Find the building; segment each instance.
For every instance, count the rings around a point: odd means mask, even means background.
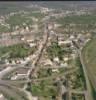
[[[15,74],[12,75],[11,80],[14,80],[23,79],[27,78],[27,74],[28,68],[21,68],[17,70],[16,70]]]
[[[60,62],[60,61],[58,57],[56,57],[52,60],[56,63],[59,64]]]
[[[57,42],[59,43],[57,44],[61,45],[72,44],[72,41],[71,40],[61,41],[63,40]]]
[[[4,95],[2,94],[0,94],[0,100],[6,100],[8,99],[5,99]]]
[[[38,97],[33,96],[32,99],[33,100],[39,100]]]
[[[52,72],[57,72],[58,74],[59,70],[57,69],[52,69]]]
[[[53,62],[49,59],[42,59],[40,62],[41,65],[48,66],[52,66],[53,64]]]

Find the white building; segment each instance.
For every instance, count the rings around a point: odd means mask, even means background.
[[[33,96],[32,99],[33,100],[38,100],[38,97]]]
[[[64,41],[59,41],[58,44],[61,45],[68,44],[72,44],[72,41],[71,40],[68,40]]]
[[[0,94],[0,100],[6,100],[3,94]]]
[[[57,69],[52,69],[52,72],[57,72],[58,74],[59,70]]]
[[[63,58],[65,62],[69,60],[69,58],[67,57],[65,57]]]
[[[56,57],[52,60],[55,62],[59,63],[59,59],[60,58]]]
[[[68,67],[68,64],[66,63],[61,63],[60,66],[63,67]]]
[[[27,74],[18,74],[16,75],[12,77],[11,76],[11,80],[22,79],[26,78],[27,76]]]
[[[29,46],[32,47],[36,46],[36,43],[29,43]]]
[[[52,61],[48,59],[47,59],[44,64],[45,66],[49,66],[47,65],[52,66],[53,65]]]

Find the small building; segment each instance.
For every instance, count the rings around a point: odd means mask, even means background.
[[[71,40],[75,39],[75,37],[76,36],[72,35],[68,38]]]
[[[22,37],[21,40],[24,41],[25,39],[26,38]]]
[[[27,78],[27,76],[28,68],[21,68],[17,70],[16,71],[13,75],[12,74],[11,80],[22,79]]]
[[[27,76],[27,74],[18,74],[16,75],[12,77],[11,76],[11,80],[22,79],[26,78]]]
[[[65,62],[69,60],[69,58],[67,57],[65,57],[63,58]]]
[[[72,59],[75,59],[76,58],[76,54],[72,53],[74,54],[71,54]]]
[[[6,59],[5,58],[5,62],[7,65],[10,64],[8,60]]]
[[[29,43],[29,46],[32,47],[36,46],[36,43]]]
[[[57,72],[58,74],[59,70],[57,69],[52,69],[52,72]]]
[[[52,66],[53,64],[51,60],[49,59],[47,59],[44,64],[46,66]]]
[[[5,99],[4,95],[2,94],[0,94],[0,100],[6,100],[8,99]]]
[[[32,100],[39,100],[38,97],[32,96]]]
[[[58,57],[56,57],[52,60],[55,62],[59,63],[60,62]]]
[[[10,61],[13,63],[11,64],[16,64],[14,60]]]
[[[42,58],[40,61],[40,64],[46,66],[52,66],[53,64],[53,62],[49,59]]]
[[[72,41],[71,40],[67,40],[65,41],[59,41],[58,44],[61,45],[72,44]]]
[[[66,63],[61,63],[60,66],[63,67],[67,67],[69,65]]]

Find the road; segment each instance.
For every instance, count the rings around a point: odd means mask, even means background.
[[[40,44],[39,49],[37,53],[37,57],[36,58],[33,62],[31,66],[32,66],[29,70],[27,76],[28,74],[29,80],[32,74],[33,76],[35,72],[36,74],[37,66],[37,65],[42,55],[43,51],[45,48],[48,41],[49,33],[48,28],[47,30],[48,25],[45,30],[47,31],[44,33],[44,39],[42,43]]]
[[[78,52],[82,66],[85,78],[86,82],[87,93],[86,94],[87,100],[94,100],[92,94],[92,90],[90,82],[87,74],[88,74],[86,68],[86,67],[83,61],[82,56],[82,52],[81,54],[82,49],[80,50],[78,50]]]

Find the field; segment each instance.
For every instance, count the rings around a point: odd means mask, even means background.
[[[31,48],[27,46],[24,44],[15,44],[17,45],[6,47],[0,47],[0,56],[2,56],[7,53],[10,52],[9,56],[10,54],[10,58],[22,58],[29,55],[29,54],[33,53],[36,49],[35,47],[33,48]]]
[[[94,88],[96,89],[96,38],[93,39],[87,43],[87,44],[84,48],[82,52],[83,56],[83,59],[85,64],[87,68],[88,74]]]
[[[5,32],[10,32],[10,29],[6,26],[0,24],[0,33]]]
[[[67,30],[67,32],[74,32],[79,33],[77,32],[84,33],[82,32],[86,33],[92,31],[92,32],[95,31],[96,27],[96,14],[92,14],[94,15],[79,15],[81,16],[77,15],[72,15],[68,16],[55,19],[55,21],[59,24],[61,24],[61,26],[59,26],[59,30],[62,30],[62,28],[64,32],[65,30],[64,34]]]
[[[57,23],[58,22],[62,24],[68,24],[72,23],[79,24],[92,24],[96,23],[96,15],[79,15],[81,16],[75,15],[71,15],[73,16],[68,16],[57,19]]]
[[[23,26],[23,23],[27,24],[25,25],[32,24],[32,19],[30,18],[25,17],[27,16],[22,16],[21,14],[17,14],[13,16],[10,16],[6,21],[9,25],[10,23],[11,28],[13,26],[19,25],[17,26]]]

